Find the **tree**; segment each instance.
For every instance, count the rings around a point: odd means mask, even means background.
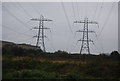
[[[118,51],[112,51],[110,56],[119,56],[119,55]]]

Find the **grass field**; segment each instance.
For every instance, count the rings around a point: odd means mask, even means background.
[[[118,61],[106,61],[100,60],[92,61],[71,60],[53,60],[45,58],[40,58],[22,57],[15,57],[13,58],[4,58],[3,61],[3,78],[8,79],[41,79],[120,79],[120,68],[119,70],[120,64],[119,66],[120,62]]]
[[[10,43],[5,43],[2,47],[2,77],[4,80],[7,79],[11,79],[16,81],[16,79],[22,81],[33,81],[33,79],[37,81],[54,80],[59,81],[57,80],[65,81],[63,80],[74,81],[80,81],[78,80],[85,81],[95,81],[93,80],[99,81],[97,80],[104,81],[116,81],[120,80],[120,55],[117,51],[113,51],[112,53],[108,55],[104,54],[95,55],[89,54],[71,54],[64,51],[57,51],[53,53],[45,53],[41,51],[43,50],[33,49],[28,49],[20,47],[16,44]]]

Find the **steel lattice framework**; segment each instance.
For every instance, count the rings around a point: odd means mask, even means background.
[[[51,28],[44,27],[44,22],[47,21],[53,21],[49,19],[44,18],[41,14],[40,18],[35,18],[30,20],[37,21],[39,22],[39,27],[34,27],[34,29],[38,29],[38,35],[32,37],[37,37],[37,41],[36,46],[39,47],[40,47],[40,44],[42,44],[43,50],[43,52],[46,52],[45,45],[44,37],[45,39],[46,37],[44,34],[44,29],[49,29]]]
[[[79,41],[83,42],[82,43],[80,51],[80,54],[82,54],[83,50],[85,50],[86,49],[89,55],[90,53],[90,51],[89,42],[93,42],[93,40],[89,39],[89,33],[95,33],[95,31],[89,31],[88,29],[88,25],[91,24],[98,24],[98,23],[93,21],[89,21],[87,17],[84,17],[86,18],[82,21],[74,21],[74,23],[83,23],[84,25],[84,26],[83,30],[79,30],[75,32],[82,32],[83,34],[82,39],[78,40]]]

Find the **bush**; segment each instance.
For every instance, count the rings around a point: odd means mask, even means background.
[[[65,51],[63,51],[59,50],[54,53],[56,54],[69,54]]]
[[[111,56],[118,56],[119,55],[118,51],[112,51],[111,54]]]
[[[26,78],[35,78],[44,79],[46,77],[46,73],[42,71],[36,70],[22,69],[24,70],[18,71],[13,72],[13,77],[16,78],[14,77],[19,78],[23,78],[21,79]]]
[[[3,78],[6,79],[12,79],[10,78],[15,79],[59,79],[59,75],[55,73],[48,73],[44,71],[36,70],[24,69],[22,70],[15,71],[12,73],[7,73],[6,76],[5,74]]]
[[[79,81],[79,79],[81,79],[80,75],[76,73],[69,73],[68,75],[67,73],[66,79],[73,81]]]
[[[18,44],[4,44],[6,45],[2,46],[2,52],[3,56],[11,56],[9,55],[16,56],[29,56],[29,54],[35,54],[33,55],[32,56],[36,55],[37,54],[39,54],[43,51],[40,49],[31,49],[27,48],[29,49],[25,48],[23,48],[16,45]],[[31,55],[30,55],[30,56],[31,56]]]

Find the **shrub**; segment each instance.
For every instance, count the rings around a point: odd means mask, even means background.
[[[59,79],[59,75],[55,73],[48,73],[44,71],[36,70],[24,69],[22,70],[15,71],[12,73],[7,73],[6,76],[5,74],[3,78],[6,79],[12,79],[10,78],[15,79]]]
[[[119,55],[118,51],[112,51],[111,54],[111,56],[118,56]]]
[[[79,79],[81,79],[80,75],[76,73],[69,73],[68,75],[67,73],[66,79],[73,81],[79,81]]]

